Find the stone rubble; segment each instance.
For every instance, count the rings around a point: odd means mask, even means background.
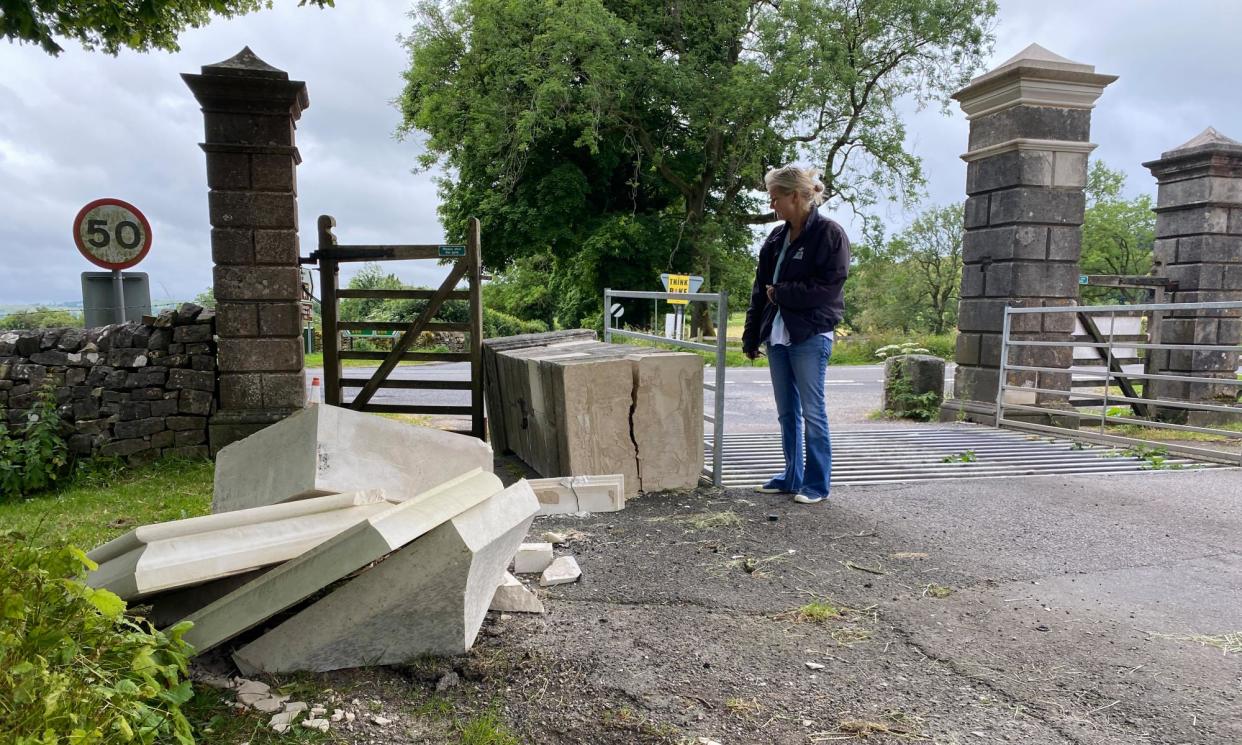
[[[581,571],[577,562],[573,556],[561,556],[554,560],[550,566],[544,571],[541,577],[540,584],[545,587],[576,582],[581,577]]]

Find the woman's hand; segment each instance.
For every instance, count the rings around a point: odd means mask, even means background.
[[[766,285],[766,295],[769,302],[776,305],[775,294],[775,285]]]

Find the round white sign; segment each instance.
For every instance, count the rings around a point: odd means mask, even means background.
[[[93,263],[106,269],[117,270],[127,269],[139,263],[150,250],[152,237],[150,225],[145,217],[135,206],[118,199],[106,198],[93,201],[82,208],[74,220],[73,230],[75,243],[83,256]]]

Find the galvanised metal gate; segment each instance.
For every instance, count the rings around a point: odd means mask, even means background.
[[[1138,425],[1144,428],[1203,433],[1242,442],[1242,431],[1172,422],[1165,418],[1118,416],[1110,412],[1110,404],[1130,405],[1136,412],[1209,412],[1242,421],[1242,407],[1237,406],[1237,392],[1242,384],[1234,371],[1242,346],[1215,344],[1177,344],[1114,339],[1117,317],[1139,313],[1147,314],[1150,327],[1157,327],[1165,313],[1191,317],[1202,311],[1242,311],[1242,301],[1192,303],[1162,303],[1135,305],[1005,308],[996,405],[996,426],[1063,435],[1095,442],[1148,447],[1155,445],[1170,453],[1227,464],[1242,465],[1242,454],[1123,435],[1105,431],[1108,425]],[[1012,339],[1012,321],[1020,314],[1080,313],[1089,318],[1109,318],[1108,324],[1090,323],[1100,329],[1090,342]],[[1012,373],[1069,373],[1072,378],[1096,378],[1102,391],[1087,409],[1040,405],[1040,397],[1071,403],[1070,391],[1037,387],[1030,376],[1019,385],[1009,382]],[[1010,363],[1010,352],[1015,349],[1037,347],[1065,348],[1078,346],[1100,349],[1102,366],[1072,366],[1068,369]],[[1153,371],[1160,368],[1149,363],[1152,351],[1185,354],[1224,354],[1226,360],[1232,360],[1228,376],[1184,375]],[[1236,391],[1229,397],[1234,405],[1155,397],[1148,382],[1165,381]],[[1009,416],[1024,412],[1049,415],[1054,423],[1060,417],[1076,418],[1079,428],[1071,428],[1025,421]],[[1117,352],[1123,349],[1144,351],[1145,363],[1128,370],[1119,362]],[[1092,432],[1081,427],[1098,423],[1098,431]],[[1115,384],[1124,391],[1118,395],[1110,390]],[[1134,382],[1143,382],[1141,396]]]

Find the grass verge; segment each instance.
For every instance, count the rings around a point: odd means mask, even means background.
[[[57,490],[36,495],[26,499],[0,503],[0,527],[16,529],[46,543],[65,541],[87,550],[142,525],[209,514],[212,495],[214,465],[211,461],[175,459],[169,458],[135,469],[122,468],[101,470],[75,479]]]

